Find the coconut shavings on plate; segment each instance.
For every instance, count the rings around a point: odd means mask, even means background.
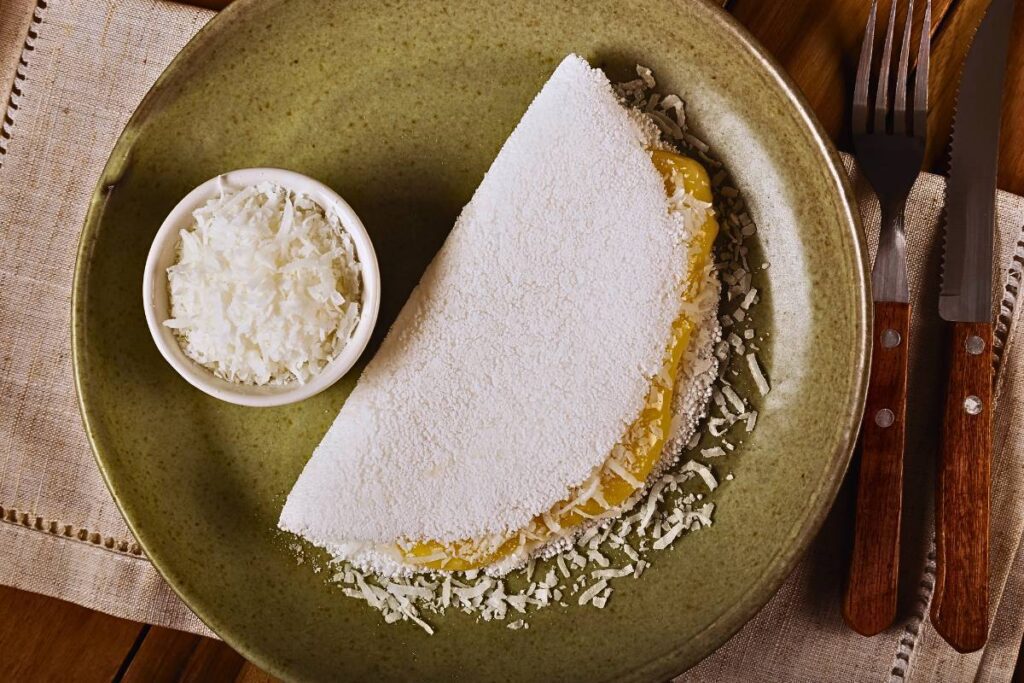
[[[185,354],[221,378],[233,382],[256,385],[308,382],[339,354],[359,321],[362,284],[353,242],[335,213],[329,213],[310,197],[267,181],[237,190],[224,190],[193,213],[193,227],[181,231],[177,260],[167,271],[172,317],[163,324],[173,329]]]
[[[764,339],[752,325],[760,295],[753,282],[756,271],[768,269],[768,263],[751,263],[751,249],[757,229],[722,164],[711,156],[709,147],[687,130],[684,104],[677,95],[658,95],[652,71],[638,65],[638,79],[615,86],[625,104],[649,116],[674,146],[704,163],[711,176],[720,225],[715,270],[722,284],[718,326],[702,321],[699,333],[711,336],[708,356],[699,355],[700,342],[692,345],[687,363],[690,392],[680,392],[679,401],[694,400],[695,392],[710,391],[711,399],[706,419],[701,426],[673,424],[671,446],[677,454],[655,471],[621,517],[597,521],[578,535],[529,560],[526,566],[500,577],[477,571],[385,577],[361,570],[344,561],[335,560],[328,565],[330,580],[347,596],[358,599],[380,611],[387,624],[405,620],[432,634],[431,616],[453,610],[476,616],[480,621],[506,621],[508,630],[528,630],[530,613],[547,606],[590,606],[601,609],[610,603],[617,582],[641,578],[658,552],[670,551],[674,542],[684,535],[711,526],[716,504],[710,499],[721,483],[734,481],[733,472],[714,472],[717,463],[733,453],[757,424],[756,400],[770,392],[769,379],[757,354]]]

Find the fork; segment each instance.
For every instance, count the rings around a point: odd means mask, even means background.
[[[874,309],[873,355],[860,438],[860,459],[853,549],[842,609],[845,621],[857,632],[870,637],[882,631],[894,621],[896,614],[905,434],[905,417],[910,315],[904,222],[906,200],[921,169],[926,144],[928,73],[930,49],[931,0],[926,0],[913,87],[913,108],[908,118],[909,71],[914,0],[909,0],[898,63],[891,69],[898,0],[892,1],[879,71],[877,75],[873,110],[868,107],[878,1],[873,0],[864,36],[857,73],[852,112],[853,139],[857,163],[875,191],[882,209],[879,245],[872,273]],[[890,81],[895,76],[895,86],[890,99]]]

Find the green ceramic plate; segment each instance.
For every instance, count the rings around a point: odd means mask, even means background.
[[[747,621],[776,590],[822,521],[845,470],[863,399],[869,333],[864,244],[837,158],[788,80],[726,13],[697,0],[595,0],[585,3],[516,0],[508,3],[286,0],[240,0],[210,23],[170,65],[125,129],[98,185],[82,237],[74,291],[74,359],[86,428],[109,486],[148,556],[193,610],[231,645],[274,674],[293,679],[658,680],[679,672],[708,654]],[[573,50],[621,79],[637,61],[652,67],[666,90],[684,95],[694,127],[731,169],[762,231],[760,248],[771,265],[759,278],[765,297],[756,324],[770,335],[761,356],[774,382],[757,427],[734,457],[720,465],[737,476],[717,492],[716,525],[680,540],[637,581],[622,582],[607,608],[551,608],[537,612],[524,632],[454,613],[437,620],[433,638],[408,623],[385,625],[376,612],[325,584],[324,576],[298,564],[274,526],[286,494],[352,387],[357,371],[326,393],[295,406],[255,410],[219,402],[193,389],[162,360],[147,331],[139,294],[146,253],[161,220],[183,195],[210,176],[238,167],[283,166],[320,179],[341,193],[362,217],[378,249],[385,293],[376,338],[384,332],[517,120],[559,60]]]

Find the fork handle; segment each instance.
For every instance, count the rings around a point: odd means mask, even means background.
[[[939,634],[958,652],[973,652],[985,645],[988,625],[988,590],[990,487],[993,397],[992,380],[992,324],[959,322],[953,324],[949,376],[938,473],[936,504],[936,582],[931,609],[931,620]]]
[[[852,629],[865,636],[875,635],[891,625],[896,615],[902,497],[909,331],[911,310],[909,304],[898,302],[875,302],[873,356],[861,433],[860,464],[856,504],[854,543],[847,585],[843,602],[843,617]]]

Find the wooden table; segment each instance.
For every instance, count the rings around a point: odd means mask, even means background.
[[[60,601],[0,586],[0,681],[71,680],[184,681],[274,681],[219,641],[127,621]],[[840,148],[849,148],[849,105],[860,42],[869,4],[868,0],[728,0],[723,3],[761,41],[798,83],[824,126]],[[933,54],[929,123],[928,169],[943,172],[958,75],[973,32],[989,0],[933,0],[931,35]],[[1024,2],[1020,2],[1015,22],[1003,118],[999,182],[1000,188],[1024,195]],[[219,10],[227,0],[191,0],[196,4]],[[1024,664],[1019,663],[1015,679],[1024,683]],[[889,0],[881,0],[881,14],[888,12]],[[918,2],[917,12],[923,11],[923,1]]]

